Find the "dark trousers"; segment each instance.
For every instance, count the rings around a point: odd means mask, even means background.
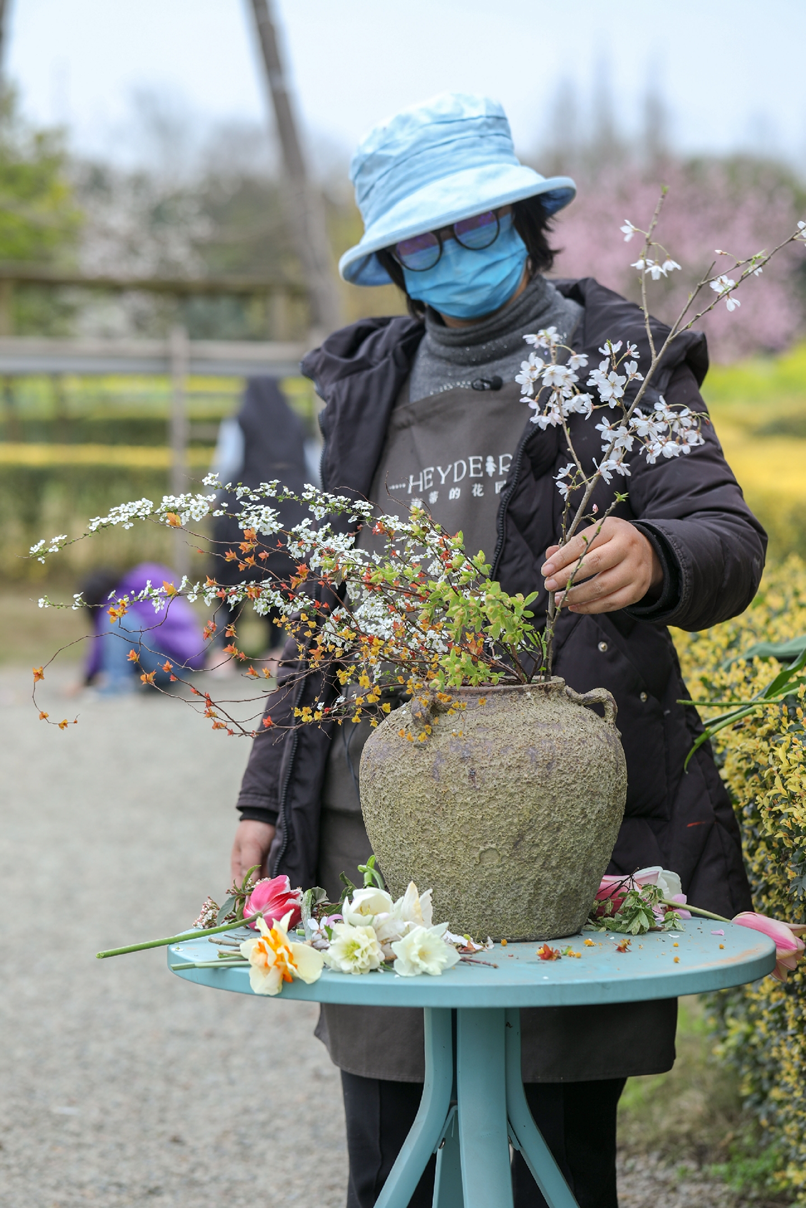
[[[616,1122],[617,1106],[626,1078],[585,1082],[529,1084],[524,1085],[530,1110],[581,1208],[618,1208],[616,1181]],[[416,1115],[422,1093],[422,1085],[361,1077],[341,1071],[349,1161],[347,1208],[372,1208]],[[514,1208],[546,1208],[545,1201],[520,1154],[515,1153],[512,1165]],[[410,1208],[431,1208],[436,1158],[432,1157],[410,1203]]]

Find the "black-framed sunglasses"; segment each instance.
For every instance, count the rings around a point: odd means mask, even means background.
[[[425,271],[435,266],[441,257],[443,249],[443,239],[452,237],[463,247],[469,250],[482,250],[492,245],[500,234],[500,220],[498,211],[490,210],[455,223],[439,230],[427,232],[399,242],[390,249],[391,253],[401,266],[413,272]]]

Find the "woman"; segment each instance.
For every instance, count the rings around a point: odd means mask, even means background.
[[[559,431],[529,424],[513,380],[524,354],[523,335],[554,325],[566,343],[595,362],[604,339],[632,341],[648,364],[649,348],[640,310],[591,279],[550,282],[549,219],[576,194],[569,178],[545,179],[517,162],[504,111],[486,98],[449,94],[404,112],[368,134],[353,160],[352,177],[365,224],[365,236],[341,260],[342,276],[361,285],[395,282],[406,292],[410,317],[368,320],[334,334],[302,364],[324,401],[323,486],[331,491],[353,491],[393,511],[420,497],[446,529],[464,532],[468,549],[483,549],[507,592],[541,590],[537,610],[545,611],[547,592],[561,592],[583,547],[578,539],[556,549],[560,501],[552,475],[568,460]],[[758,588],[766,538],[746,506],[710,425],[704,425],[705,444],[690,456],[652,466],[634,457],[628,499],[603,525],[558,622],[555,671],[578,691],[605,685],[616,697],[629,777],[627,811],[609,871],[623,874],[654,863],[676,870],[696,903],[729,916],[751,906],[736,821],[709,751],[703,747],[684,776],[683,761],[699,725],[695,713],[677,703],[686,693],[667,625],[702,629],[743,611]],[[674,1061],[675,1000],[627,1006],[522,1011],[524,1079],[533,1113],[583,1208],[615,1207],[615,1125],[617,1102],[627,1076],[667,1071]],[[267,859],[271,873],[287,872],[293,884],[322,884],[332,895],[370,852],[357,798],[359,757],[368,724],[324,732],[313,727],[255,743],[243,781],[233,860],[235,874]],[[327,1006],[316,1029],[342,1071],[350,1162],[349,1208],[373,1204],[417,1107],[423,1074],[420,1013]],[[653,385],[671,403],[706,410],[698,391],[707,368],[705,338],[690,332],[672,343]],[[269,701],[273,718],[321,695],[322,681],[307,676]],[[544,1203],[518,1155],[512,1169],[517,1208]],[[412,1204],[431,1204],[427,1172]],[[583,443],[596,437],[580,420],[575,435]]]

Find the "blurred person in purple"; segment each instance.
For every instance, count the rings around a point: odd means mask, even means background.
[[[110,617],[110,610],[118,599],[138,594],[149,583],[158,586],[164,583],[178,585],[178,577],[168,566],[144,561],[123,574],[106,569],[99,569],[87,577],[82,587],[82,595],[92,619],[93,631],[84,673],[85,686],[96,685],[103,694],[114,695],[131,692],[138,686],[141,676],[153,674],[156,686],[165,687],[171,682],[172,671],[162,668],[166,662],[171,663],[175,672],[203,670],[206,646],[201,626],[190,604],[180,596],[167,599],[163,609],[157,613],[151,601],[133,601],[122,618]],[[136,661],[129,656],[133,649],[137,655]]]

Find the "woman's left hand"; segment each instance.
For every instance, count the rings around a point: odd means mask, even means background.
[[[572,613],[593,614],[618,610],[640,601],[651,591],[657,592],[662,585],[663,575],[661,564],[649,540],[629,522],[612,516],[604,520],[597,535],[590,539],[591,528],[575,536],[564,546],[550,546],[547,551],[547,560],[541,569],[548,591],[556,593],[557,606],[562,602]],[[565,600],[565,587],[575,570],[574,583]]]

